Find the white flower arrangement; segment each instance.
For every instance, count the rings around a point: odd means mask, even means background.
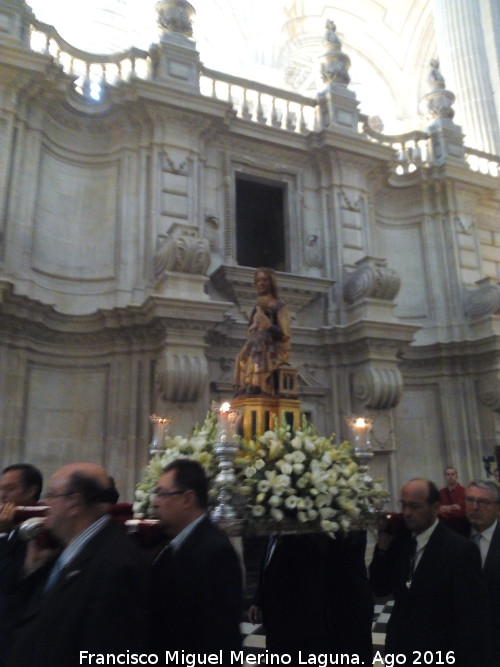
[[[137,485],[133,507],[134,517],[143,518],[151,515],[151,504],[153,492],[162,473],[164,468],[175,459],[186,458],[198,461],[203,467],[209,479],[213,480],[216,476],[218,463],[213,451],[213,445],[215,441],[217,430],[217,425],[215,417],[212,413],[208,413],[202,426],[196,426],[191,436],[187,437],[179,435],[172,437],[167,435],[165,439],[165,450],[153,456],[146,467],[143,480]]]
[[[274,430],[266,432],[255,441],[241,441],[239,453],[234,462],[239,481],[238,490],[245,520],[250,531],[323,531],[332,536],[339,531],[345,532],[369,518],[373,510],[379,508],[382,500],[388,497],[380,482],[360,473],[358,464],[352,457],[352,447],[347,441],[335,446],[332,438],[318,436],[313,426],[304,419],[300,430],[293,433],[289,426],[276,426]],[[218,461],[212,450],[217,434],[217,422],[213,413],[208,413],[203,425],[196,428],[191,436],[166,436],[165,451],[153,457],[147,466],[143,480],[137,486],[133,511],[136,517],[148,517],[154,488],[165,466],[176,458],[190,458],[198,461],[204,468],[209,479],[213,482],[218,471]]]
[[[382,500],[388,497],[380,482],[360,473],[359,466],[352,457],[352,447],[347,441],[335,446],[332,438],[318,436],[313,426],[304,419],[301,430],[292,433],[288,426],[279,427],[265,433],[254,442],[243,443],[243,456],[238,459],[242,481],[240,492],[248,497],[247,521],[259,530],[310,530],[323,531],[331,536],[340,531],[346,532],[352,527],[370,519],[374,510],[379,508]]]

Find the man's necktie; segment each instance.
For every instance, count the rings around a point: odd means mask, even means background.
[[[410,554],[409,567],[408,578],[406,582],[406,587],[409,589],[411,585],[416,564],[417,550],[417,541],[415,537],[411,538]]]
[[[58,558],[54,564],[45,585],[44,589],[44,593],[50,590],[54,585],[59,577],[60,573],[63,568],[63,564],[61,558]]]
[[[482,534],[480,533],[476,533],[471,536],[471,539],[476,546],[480,549],[480,543],[482,536]]]
[[[173,555],[174,551],[173,547],[168,543],[159,553],[156,557],[153,563],[155,566],[159,564],[163,565],[169,562]]]

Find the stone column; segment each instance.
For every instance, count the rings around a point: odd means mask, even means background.
[[[462,126],[466,136],[465,144],[496,155],[500,153],[500,58],[499,46],[500,40],[500,6],[497,0],[433,0],[433,6],[439,55],[442,71],[446,77],[448,86],[456,95],[457,122]]]

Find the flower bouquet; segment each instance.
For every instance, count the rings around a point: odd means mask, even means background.
[[[254,442],[242,443],[242,455],[235,461],[240,470],[240,493],[247,498],[246,517],[250,530],[257,532],[325,532],[331,536],[340,531],[346,532],[373,518],[373,513],[388,496],[379,480],[373,480],[360,472],[358,464],[352,457],[352,447],[347,441],[335,446],[333,439],[317,435],[314,427],[303,418],[301,430],[292,432],[289,426],[283,425],[265,433]]]
[[[362,473],[352,455],[352,448],[348,441],[335,446],[332,437],[319,436],[312,425],[303,417],[301,429],[293,432],[288,425],[277,425],[254,441],[240,441],[239,452],[234,461],[238,481],[235,503],[240,509],[249,533],[290,532],[325,532],[331,536],[340,531],[346,532],[372,518],[374,510],[379,508],[388,495],[378,480],[373,480]],[[217,422],[214,413],[208,413],[203,424],[196,427],[190,437],[178,436],[165,438],[165,450],[153,457],[147,466],[143,480],[137,486],[133,513],[140,518],[149,516],[153,491],[164,467],[175,458],[190,458],[196,460],[203,466],[212,484],[218,472],[218,461],[212,450],[217,436]]]
[[[151,515],[151,504],[153,492],[164,469],[169,463],[178,458],[188,458],[198,461],[203,467],[209,480],[213,481],[217,473],[218,461],[213,452],[213,447],[217,432],[217,425],[215,415],[209,412],[206,416],[204,423],[196,426],[191,436],[187,437],[179,435],[172,437],[167,435],[164,442],[165,450],[153,456],[146,467],[143,479],[137,486],[135,494],[135,501],[133,507],[134,515],[138,518],[146,517]]]

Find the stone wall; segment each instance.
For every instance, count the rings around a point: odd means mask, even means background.
[[[69,460],[86,459],[105,463],[128,499],[148,457],[151,413],[174,417],[173,432],[188,433],[214,401],[232,396],[232,363],[244,339],[247,319],[253,303],[253,268],[236,265],[235,175],[284,184],[286,268],[278,274],[279,287],[292,315],[292,363],[298,368],[303,409],[323,433],[346,439],[345,415],[360,412],[374,417],[375,472],[384,476],[392,490],[409,476],[424,475],[439,480],[445,463],[456,465],[463,479],[482,473],[482,456],[491,453],[499,437],[498,177],[472,170],[460,150],[461,130],[447,119],[434,120],[431,130],[411,135],[413,169],[408,169],[408,152],[397,151],[410,137],[391,138],[368,131],[354,94],[333,76],[314,100],[203,70],[214,83],[210,96],[200,92],[200,63],[192,41],[180,31],[167,32],[150,53],[128,54],[149,62],[148,74],[100,84],[98,99],[51,55],[32,52],[19,25],[28,30],[33,20],[21,11],[9,34],[0,37],[0,179],[2,212],[0,246],[0,465],[28,459],[48,473]],[[418,145],[428,157],[416,159]]]

